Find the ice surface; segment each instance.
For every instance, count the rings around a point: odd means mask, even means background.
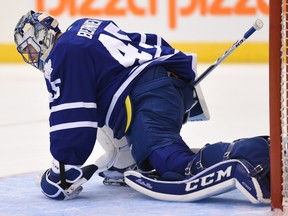
[[[271,215],[270,206],[256,206],[251,204],[236,190],[220,196],[211,198],[200,202],[190,203],[176,203],[153,200],[127,187],[122,188],[114,187],[109,187],[102,185],[100,177],[95,176],[84,186],[84,190],[78,199],[61,202],[50,200],[45,198],[35,184],[35,177],[41,171],[49,167],[51,163],[51,157],[49,152],[48,99],[43,75],[31,66],[22,64],[12,65],[0,65],[0,90],[1,94],[0,133],[0,215],[117,215],[197,215],[259,215],[263,216]],[[206,122],[195,122],[184,125],[182,133],[183,137],[191,147],[200,147],[206,144],[221,141],[230,141],[237,138],[269,134],[268,71],[268,64],[222,64],[200,84],[210,111],[211,120]],[[104,151],[97,145],[94,151],[86,163],[91,163]],[[209,65],[199,65],[198,73],[204,71]]]
[[[270,207],[266,205],[253,205],[237,190],[198,202],[190,203],[168,202],[155,200],[137,192],[128,187],[104,186],[101,181],[100,177],[94,176],[84,185],[84,189],[78,198],[73,200],[61,201],[50,200],[40,193],[40,189],[35,185],[35,177],[39,173],[29,173],[0,179],[0,216],[14,215],[21,216],[49,216],[53,215],[70,216],[89,216],[94,215],[109,216],[113,215],[122,216],[133,216],[137,215],[142,216],[160,215],[171,216],[179,215],[206,216],[238,216],[242,215],[249,216],[269,216],[273,214],[270,211]]]

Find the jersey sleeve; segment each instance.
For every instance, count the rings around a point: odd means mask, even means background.
[[[95,144],[97,133],[98,122],[95,84],[95,79],[92,73],[89,73],[90,64],[86,64],[86,56],[81,53],[81,50],[77,49],[70,49],[68,56],[65,49],[58,49],[58,52],[55,52],[45,65],[45,75],[47,86],[50,96],[50,115],[49,119],[50,123],[50,150],[54,158],[66,164],[81,165],[85,162],[91,153]],[[77,52],[70,52],[72,50],[77,50]]]

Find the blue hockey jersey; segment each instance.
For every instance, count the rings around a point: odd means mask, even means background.
[[[55,159],[66,164],[82,165],[90,155],[96,142],[97,129],[105,124],[112,128],[116,134],[119,129],[114,127],[115,121],[123,106],[125,100],[134,83],[147,68],[157,65],[162,65],[169,71],[174,72],[184,78],[193,80],[195,76],[194,70],[196,62],[194,55],[186,54],[174,49],[162,38],[154,34],[127,33],[123,31],[113,22],[108,20],[86,19],[77,20],[59,38],[46,59],[44,67],[44,73],[50,97],[50,150]]]

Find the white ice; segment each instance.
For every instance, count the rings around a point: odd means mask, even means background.
[[[100,177],[95,176],[88,182],[79,198],[75,200],[60,202],[49,200],[43,196],[35,183],[36,176],[42,171],[50,167],[51,157],[49,151],[48,96],[42,74],[35,69],[28,65],[0,65],[0,87],[1,101],[0,124],[0,142],[1,146],[0,155],[0,215],[126,215],[219,215],[258,215],[265,216],[272,215],[269,205],[252,205],[236,190],[220,196],[194,203],[176,203],[153,200],[127,187],[121,188],[109,187],[102,185]],[[184,125],[182,133],[183,137],[191,147],[200,147],[206,144],[221,141],[231,141],[238,138],[269,134],[269,103],[268,64],[222,64],[200,84],[210,111],[211,120],[206,122],[195,122]],[[94,151],[86,163],[91,163],[104,151],[97,145]],[[210,65],[199,65],[198,73],[202,72]]]

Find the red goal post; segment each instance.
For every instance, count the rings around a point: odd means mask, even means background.
[[[288,6],[288,0],[270,0],[269,17],[269,93],[270,115],[270,138],[271,148],[270,152],[271,164],[271,209],[282,209],[287,205],[288,193],[287,195],[288,171],[288,160],[287,151],[288,143],[287,104],[287,92],[288,86],[287,82],[288,78],[287,73],[288,69],[287,62],[287,49],[286,45],[288,41],[287,38],[288,32],[286,28],[287,13],[286,13]]]

